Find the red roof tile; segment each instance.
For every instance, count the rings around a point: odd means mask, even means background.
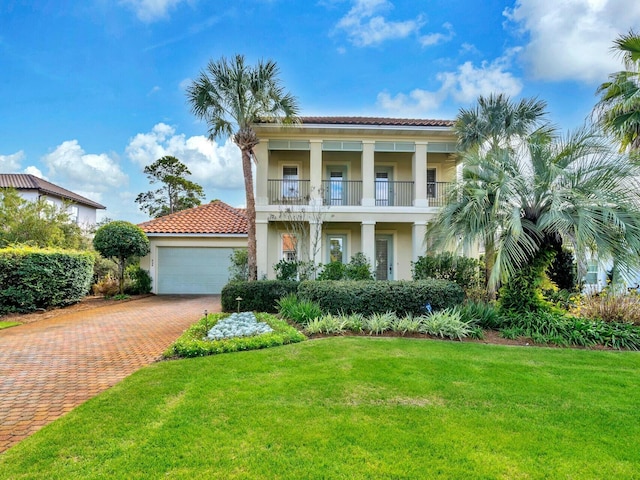
[[[219,200],[210,203],[184,210],[139,224],[140,228],[148,234],[152,233],[165,234],[247,234],[247,221],[244,209],[234,208]]]
[[[454,123],[452,120],[420,119],[394,118],[377,117],[323,116],[307,116],[299,118],[302,124],[337,125],[353,125],[376,126],[397,126],[420,127],[452,127]]]
[[[65,189],[45,180],[30,174],[0,174],[0,188],[13,188],[17,190],[36,190],[45,194],[53,195],[72,202],[89,206],[98,209],[105,209],[106,207],[87,198]]]

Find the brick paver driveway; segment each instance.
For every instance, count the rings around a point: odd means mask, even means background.
[[[219,296],[154,296],[83,311],[64,313],[56,317],[0,331],[0,453],[8,448],[92,397],[112,386],[140,368],[159,359],[163,351],[191,324],[198,320],[206,309],[210,312],[219,310]]]

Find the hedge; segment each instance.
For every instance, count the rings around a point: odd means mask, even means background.
[[[241,297],[240,308],[241,311],[254,311],[261,312],[276,313],[276,301],[289,294],[297,292],[298,282],[293,281],[275,280],[263,280],[250,282],[244,281],[227,283],[221,293],[221,302],[223,311],[228,312],[233,312],[237,310],[238,306],[237,297]]]
[[[359,313],[367,315],[389,311],[395,312],[399,315],[411,314],[420,315],[426,313],[428,303],[433,310],[438,310],[455,306],[461,304],[464,298],[464,291],[458,284],[444,280],[429,279],[417,281],[307,281],[300,284],[298,290],[299,297],[319,304],[322,310],[333,314],[344,313]]]
[[[88,293],[91,282],[95,257],[93,253],[66,250],[44,249],[28,247],[13,247],[0,249],[0,314],[15,312],[22,313],[50,307],[67,305],[77,303]]]

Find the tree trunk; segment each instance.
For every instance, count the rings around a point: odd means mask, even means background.
[[[255,199],[253,187],[252,162],[251,155],[251,149],[242,148],[242,165],[245,183],[246,203],[246,212],[248,228],[248,280],[253,281],[257,280],[257,258],[256,235],[256,222]]]
[[[124,295],[124,278],[125,262],[125,258],[120,256],[119,261],[119,271],[120,275],[119,282],[119,291],[120,295]]]

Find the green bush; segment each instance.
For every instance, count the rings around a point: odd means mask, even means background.
[[[131,265],[126,268],[125,273],[126,278],[125,281],[125,293],[135,295],[151,293],[152,288],[152,279],[148,271],[143,269],[137,265]]]
[[[251,311],[277,313],[277,301],[282,298],[292,293],[296,293],[298,286],[298,282],[290,281],[268,280],[260,280],[262,281],[242,282],[231,282],[222,289],[221,296],[221,302],[223,311],[228,312],[236,311],[238,307],[237,297],[241,297],[240,308],[243,311]]]
[[[353,256],[351,257],[350,261],[345,268],[345,279],[358,281],[373,280],[374,278],[369,260],[367,258],[362,252],[358,252]]]
[[[0,314],[12,312],[27,312],[57,306],[64,306],[79,302],[88,293],[92,278],[95,255],[89,252],[83,252],[22,247],[0,249]]]
[[[196,357],[221,353],[259,349],[299,342],[305,340],[305,336],[284,322],[271,315],[264,313],[256,313],[256,320],[267,323],[272,328],[273,332],[247,337],[237,337],[219,340],[211,340],[205,339],[208,330],[228,314],[211,314],[204,317],[197,323],[193,325],[177,340],[169,348],[164,354],[165,357]]]
[[[462,288],[455,283],[442,280],[430,279],[416,282],[408,281],[313,281],[301,282],[298,289],[298,297],[316,302],[323,311],[335,314],[342,313],[360,313],[367,316],[376,313],[392,311],[399,315],[413,314],[420,315],[425,313],[427,303],[435,310],[456,306],[462,302],[464,295]]]
[[[420,256],[416,262],[412,262],[412,274],[414,280],[422,280],[430,278],[453,281],[459,285],[465,290],[473,287],[477,287],[480,283],[481,262],[479,260],[462,256],[458,256],[448,252],[444,252],[433,256]]]
[[[460,312],[454,308],[448,308],[423,316],[420,331],[430,335],[460,340],[468,336],[471,332],[471,328],[469,324],[463,321]]]
[[[230,281],[248,281],[248,250],[245,248],[240,248],[238,249],[234,249],[232,254],[230,256],[230,260],[231,264],[229,268]]]
[[[486,302],[466,301],[459,309],[461,314],[462,320],[466,322],[480,327],[484,329],[498,330],[504,326],[507,322],[496,307],[495,305]]]
[[[300,262],[296,261],[288,261],[283,259],[274,265],[274,270],[276,275],[276,279],[280,281],[296,281],[298,277],[298,270]]]
[[[323,265],[322,270],[318,275],[317,280],[343,280],[346,275],[346,265],[341,262],[334,262],[336,261]]]
[[[277,310],[282,317],[300,324],[306,324],[307,322],[323,315],[321,308],[314,302],[306,300],[300,300],[296,294],[290,294],[278,300],[277,301]]]

